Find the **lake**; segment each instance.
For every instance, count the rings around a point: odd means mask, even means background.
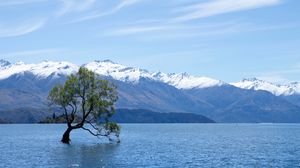
[[[20,167],[24,168],[45,167],[53,168],[64,167],[97,168],[104,167],[216,167],[300,167],[300,124],[122,124],[121,140],[121,144],[113,144],[109,143],[104,139],[99,139],[90,135],[82,130],[77,130],[71,133],[71,139],[72,141],[70,145],[65,145],[60,142],[61,137],[66,127],[65,125],[15,124],[10,125],[0,125],[0,168],[15,168]]]

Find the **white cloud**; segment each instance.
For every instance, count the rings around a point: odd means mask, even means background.
[[[219,37],[222,35],[229,35],[242,33],[247,32],[255,32],[286,29],[288,28],[295,27],[298,25],[290,24],[276,25],[260,24],[245,22],[238,20],[232,20],[230,21],[219,22],[209,23],[203,23],[196,25],[186,24],[170,23],[166,24],[158,22],[154,22],[150,24],[149,23],[143,24],[137,24],[130,26],[126,26],[108,30],[108,31],[103,33],[104,36],[119,36],[132,35],[144,33],[146,36],[139,37],[142,38],[152,39],[156,40],[166,38],[168,39],[173,38],[173,39],[180,38],[196,38],[209,36],[210,37]]]
[[[90,9],[96,1],[97,0],[61,0],[61,1],[63,5],[61,9],[56,13],[57,16],[61,16],[67,13],[72,12],[81,12]]]
[[[37,3],[46,1],[48,0],[0,0],[0,7],[2,6],[6,6],[21,5],[35,3]]]
[[[165,31],[163,32],[168,31],[167,33],[174,33],[174,31],[187,31],[190,33],[194,31],[192,30],[200,30],[204,31],[205,29],[209,29],[220,26],[224,26],[232,22],[212,23],[206,24],[202,24],[198,26],[186,25],[175,24],[161,23],[161,20],[156,20],[149,22],[143,20],[141,21],[137,21],[133,24],[128,24],[131,26],[126,26],[118,28],[111,30],[110,31],[105,33],[105,35],[111,35],[115,36],[120,35],[120,36],[125,35],[132,35],[142,33],[147,33],[156,32],[154,33]]]
[[[140,33],[151,32],[155,31],[159,31],[168,29],[168,27],[164,26],[140,26],[136,27],[126,27],[115,30],[112,31],[107,34],[108,35],[130,35]]]
[[[27,56],[25,57],[38,56],[45,56],[56,55],[60,53],[65,52],[64,50],[60,49],[41,49],[37,50],[32,50],[22,51],[6,53],[2,53],[0,54],[1,58],[5,58],[5,59],[13,57],[22,57]]]
[[[186,12],[187,13],[174,19],[173,21],[178,22],[186,21],[191,20],[207,17],[217,15],[228,13],[245,10],[253,9],[262,7],[275,5],[279,4],[282,0],[213,0],[208,2],[195,4],[184,8],[181,10]]]
[[[45,23],[45,21],[44,20],[40,20],[42,21],[30,22],[25,23],[18,25],[8,26],[4,26],[0,25],[0,38],[7,37],[14,37],[24,35],[35,31],[41,28]]]
[[[107,15],[111,15],[123,9],[133,5],[141,1],[142,0],[122,0],[122,2],[121,2],[115,6],[111,9],[105,12],[95,12],[89,15],[82,17],[71,22],[70,23],[80,22],[82,21],[94,19],[102,17]]]

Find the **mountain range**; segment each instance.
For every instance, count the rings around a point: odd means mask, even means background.
[[[200,114],[212,119],[217,122],[300,122],[300,83],[295,82],[281,85],[268,82],[254,78],[252,79],[245,79],[239,82],[233,83],[227,83],[223,81],[210,78],[193,76],[186,73],[174,74],[176,73],[150,72],[143,69],[125,66],[108,60],[96,61],[81,65],[93,71],[101,77],[110,81],[117,85],[118,89],[119,99],[115,106],[120,109],[146,109],[163,113],[175,112]],[[0,60],[0,118],[4,111],[7,117],[9,111],[13,111],[15,115],[22,112],[34,111],[33,117],[37,115],[45,115],[49,114],[49,108],[46,99],[48,93],[55,84],[64,82],[69,74],[76,73],[80,66],[69,62],[61,62],[45,61],[35,64],[26,64],[22,62],[12,63],[5,60]]]

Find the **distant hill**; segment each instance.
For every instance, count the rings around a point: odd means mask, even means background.
[[[216,122],[204,116],[196,114],[190,113],[166,113],[154,112],[149,110],[141,109],[117,109],[115,114],[110,120],[110,121],[114,121],[118,123],[212,123]],[[50,116],[45,119],[41,120],[41,123],[65,123],[66,121],[63,115],[61,115],[54,118]]]
[[[130,110],[128,109],[119,109],[115,111],[117,112],[116,113],[111,119],[111,120],[119,123],[212,123],[216,122],[202,115],[190,113],[170,113],[172,112],[164,113],[154,112],[149,110],[141,109]]]
[[[5,121],[2,119],[0,119],[0,124],[5,124],[10,122]]]
[[[49,109],[43,109],[25,108],[15,108],[17,109],[5,110],[0,110],[0,119],[1,119],[6,122],[13,123],[37,123],[42,120],[51,115],[52,115],[52,112],[49,111]]]

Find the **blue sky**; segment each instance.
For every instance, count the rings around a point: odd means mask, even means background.
[[[79,65],[90,61],[107,59],[130,66],[136,66],[153,71],[174,72],[187,72],[193,75],[210,77],[230,82],[238,81],[243,78],[256,77],[274,82],[300,81],[300,0],[170,0],[166,1],[158,0],[13,0],[0,0],[0,57],[12,62],[21,61],[28,63],[36,63],[44,60],[65,61],[70,61]]]

